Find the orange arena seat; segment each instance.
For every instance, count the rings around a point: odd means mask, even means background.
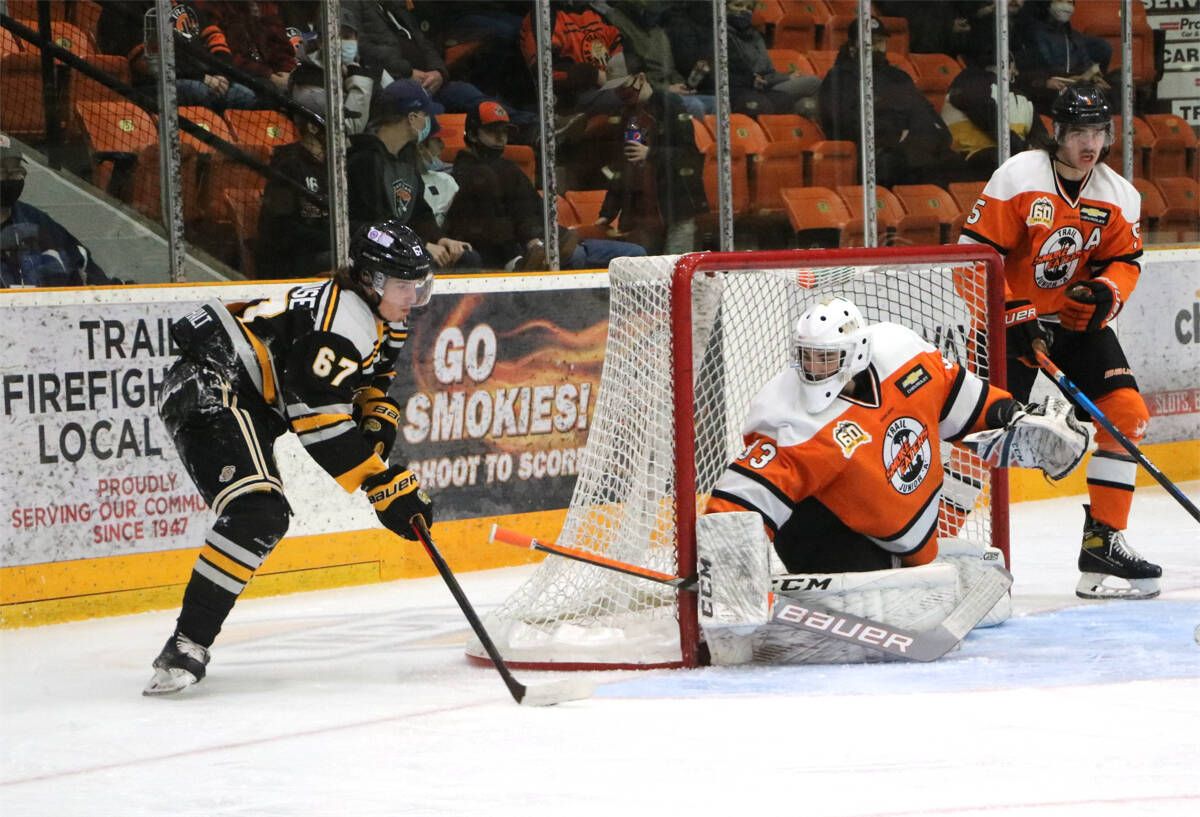
[[[787,49],[769,49],[768,52],[775,70],[784,73],[790,73],[798,71],[803,74],[816,75],[812,63],[797,50]]]
[[[224,191],[225,205],[230,214],[235,233],[240,271],[248,278],[257,278],[254,263],[255,249],[262,198],[262,188],[233,188]]]
[[[834,190],[824,187],[790,187],[781,189],[781,194],[791,226],[796,235],[797,245],[802,248],[840,246],[846,246],[846,227],[854,218],[844,202]]]
[[[1164,177],[1183,176],[1197,177],[1197,139],[1195,133],[1185,120],[1175,114],[1147,114],[1143,118],[1154,139],[1154,146],[1147,165],[1147,174],[1151,179]]]
[[[931,184],[921,184],[919,185],[898,185],[893,187],[893,191],[901,201],[907,213],[914,215],[930,215],[939,222],[941,229],[941,237],[939,243],[948,243],[955,220],[960,211],[954,200],[946,190]]]

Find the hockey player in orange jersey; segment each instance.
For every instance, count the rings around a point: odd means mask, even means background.
[[[1055,398],[1040,406],[1022,406],[1003,390],[991,386],[941,354],[912,330],[894,323],[867,324],[856,305],[837,296],[806,309],[792,334],[791,366],[775,375],[753,399],[743,429],[746,448],[728,467],[714,488],[705,513],[757,512],[788,573],[862,572],[926,565],[937,556],[939,503],[944,478],[939,441],[966,440],[991,465],[1038,467],[1057,478],[1069,473],[1081,460],[1090,441],[1065,401]]]
[[[1124,353],[1110,324],[1130,296],[1140,276],[1140,195],[1134,187],[1102,162],[1112,142],[1112,114],[1103,92],[1093,85],[1074,85],[1063,90],[1053,104],[1054,142],[1047,150],[1030,150],[1017,155],[996,170],[966,220],[959,243],[983,243],[995,247],[1005,258],[1009,390],[1019,399],[1027,399],[1038,373],[1032,358],[1032,345],[1039,340],[1049,346],[1049,356],[1133,443],[1142,440],[1150,417]],[[1097,450],[1087,466],[1088,493],[1079,566],[1082,575],[1075,592],[1082,598],[1152,598],[1158,594],[1161,568],[1146,561],[1123,541],[1135,484],[1137,464],[1102,427],[1096,434]]]

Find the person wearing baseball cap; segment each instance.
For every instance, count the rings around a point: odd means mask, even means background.
[[[418,81],[401,78],[388,85],[372,105],[371,116],[365,133],[352,135],[347,156],[348,204],[351,232],[368,223],[391,217],[414,230],[426,243],[426,249],[440,269],[478,267],[479,258],[468,243],[454,239],[444,234],[425,198],[417,145],[438,130],[434,114],[443,111]]]

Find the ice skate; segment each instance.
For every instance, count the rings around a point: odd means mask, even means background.
[[[1159,595],[1160,587],[1161,567],[1147,561],[1126,544],[1122,532],[1094,519],[1090,512],[1090,505],[1085,504],[1085,523],[1081,550],[1078,565],[1082,574],[1076,589],[1076,596],[1087,599],[1150,599]]]
[[[181,633],[175,633],[167,641],[158,657],[153,661],[154,675],[143,691],[143,695],[154,696],[176,693],[200,681],[205,677],[206,666],[210,659],[210,654],[207,648],[197,644]]]

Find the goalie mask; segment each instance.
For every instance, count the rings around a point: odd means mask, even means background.
[[[800,317],[793,332],[790,361],[799,378],[805,407],[810,413],[817,413],[829,407],[852,377],[867,368],[871,359],[871,343],[862,314],[852,302],[844,298],[836,297],[809,307]]]
[[[354,273],[382,299],[389,296],[390,290],[404,290],[396,293],[411,307],[425,306],[431,298],[433,285],[433,268],[432,261],[421,240],[413,230],[393,218],[362,227],[352,240],[349,250],[350,266]]]

